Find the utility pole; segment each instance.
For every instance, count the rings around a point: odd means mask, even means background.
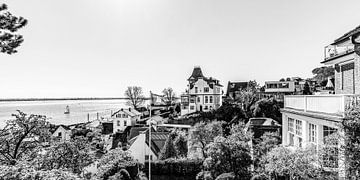
[[[150,106],[149,121],[149,152],[148,150],[149,154],[148,158],[149,164],[149,169],[148,167],[149,171],[149,180],[151,180],[151,143],[152,145],[151,140],[151,127],[152,119],[151,121],[152,113],[151,103],[150,102]]]

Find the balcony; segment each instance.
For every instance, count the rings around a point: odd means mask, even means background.
[[[346,108],[354,105],[360,103],[360,95],[296,95],[292,96],[285,96],[284,101],[284,109],[291,109],[305,112],[314,113],[320,113],[340,117],[344,117]]]
[[[343,46],[337,45],[330,45],[325,47],[324,50],[324,61],[327,61],[333,59],[337,57],[340,57],[352,52],[354,52],[354,46],[353,44],[350,44],[346,45],[341,45]]]

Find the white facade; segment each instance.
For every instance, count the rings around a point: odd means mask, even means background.
[[[140,113],[134,109],[121,109],[121,110],[117,112],[112,115],[113,123],[113,133],[120,132],[124,130],[126,130],[124,129],[129,126],[133,126],[137,123],[136,122],[140,120],[141,113]]]
[[[294,93],[295,91],[295,81],[268,81],[266,82],[265,83],[265,92],[272,93],[274,93],[279,92],[279,93],[283,92]]]
[[[219,108],[222,104],[222,85],[219,84],[219,81],[213,78],[208,78],[202,75],[200,67],[195,67],[192,76],[187,80],[189,81],[188,88],[186,93],[182,95],[182,109],[181,113],[184,114],[190,113],[198,111],[208,111]]]
[[[69,141],[71,138],[71,130],[63,127],[64,126],[59,126],[56,130],[52,135],[52,137],[56,138],[57,139],[62,142],[67,141]]]
[[[141,163],[144,164],[145,162],[145,156],[149,156],[149,152],[150,154],[150,158],[151,156],[152,160],[156,160],[158,159],[154,152],[151,150],[150,149],[146,142],[146,131],[145,131],[143,132],[142,132],[137,136],[135,141],[132,144],[129,149],[130,152],[133,157]]]

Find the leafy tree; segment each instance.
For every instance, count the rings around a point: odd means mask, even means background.
[[[205,169],[210,171],[214,178],[223,173],[227,173],[231,172],[235,174],[236,179],[250,179],[250,166],[252,162],[250,154],[250,149],[249,142],[251,139],[251,134],[244,132],[244,124],[239,124],[233,126],[231,130],[231,134],[227,138],[220,136],[215,137],[214,141],[209,144],[206,151],[207,157],[204,162]]]
[[[125,92],[125,97],[128,98],[128,102],[127,100],[126,105],[131,106],[135,109],[137,109],[142,105],[144,104],[145,98],[143,94],[142,88],[138,86],[131,86],[130,88],[129,86]]]
[[[244,112],[245,112],[245,115],[246,119],[251,118],[253,114],[252,111],[252,109],[255,103],[259,100],[259,95],[258,97],[257,92],[259,88],[259,86],[256,81],[249,81],[248,86],[246,89],[240,91],[239,95],[236,97],[235,102],[239,104]]]
[[[286,79],[282,78],[278,81],[284,82],[285,80]]]
[[[164,145],[160,153],[159,158],[161,160],[162,160],[170,158],[175,158],[177,157],[177,153],[175,148],[174,143],[175,134],[173,133],[171,133],[166,140]]]
[[[254,162],[255,168],[257,168],[259,167],[261,172],[263,171],[263,167],[261,167],[262,163],[260,163],[262,157],[263,157],[270,151],[274,148],[278,146],[281,142],[280,141],[280,136],[276,133],[265,132],[260,138],[254,140],[253,144],[254,144],[253,148]]]
[[[264,98],[256,102],[253,107],[253,116],[256,117],[266,117],[274,119],[281,123],[281,115],[282,117],[280,110],[279,102],[278,102],[273,98],[268,99]]]
[[[45,149],[45,154],[38,154],[38,155],[35,161],[39,169],[45,170],[58,169],[67,169],[72,172],[78,174],[82,172],[83,168],[87,166],[93,162],[93,157],[90,153],[90,149],[87,144],[86,138],[77,138],[73,140],[65,142],[57,143]]]
[[[21,17],[17,17],[13,15],[9,12],[7,10],[8,8],[6,4],[0,4],[0,52],[10,54],[16,53],[17,52],[16,48],[24,41],[23,36],[16,33],[19,29],[23,27],[27,24],[27,20],[25,18]]]
[[[224,173],[220,175],[214,180],[235,180],[235,176],[234,173]]]
[[[322,66],[324,67],[319,67],[312,70],[312,72],[314,75],[313,79],[317,81],[318,83],[319,84],[320,84],[325,81],[327,81],[328,77],[334,77],[335,71],[335,69],[331,66]]]
[[[16,118],[12,120],[8,120],[6,125],[4,129],[0,130],[0,163],[10,164],[14,165],[20,158],[30,152],[37,147],[42,146],[42,142],[48,140],[50,136],[49,129],[49,124],[46,120],[46,117],[41,115],[33,115],[35,114],[28,115],[18,110],[16,114],[11,115]]]
[[[360,173],[360,161],[359,163],[360,155],[360,105],[353,104],[346,112],[345,118],[342,123],[343,128],[344,132],[344,136],[345,144],[343,148],[345,154],[347,165],[348,174],[349,178],[352,177],[358,177]]]
[[[109,180],[132,180],[129,173],[126,169],[121,169],[119,172],[114,175],[110,177],[109,176]]]
[[[304,86],[303,95],[311,95],[311,92],[310,87],[308,82],[305,82]]]
[[[175,93],[171,87],[167,87],[169,88],[165,88],[162,92],[164,96],[162,100],[167,104],[172,105],[174,103],[175,99]]]
[[[179,132],[177,136],[174,141],[174,145],[177,153],[177,157],[187,157],[188,149],[186,135],[183,133]]]
[[[95,174],[95,178],[98,179],[107,179],[112,176],[121,171],[121,169],[126,169],[129,173],[131,177],[135,177],[138,173],[137,168],[138,170],[138,166],[136,162],[130,154],[130,152],[121,150],[120,148],[116,148],[111,150],[102,157],[97,165],[98,169],[97,173]]]
[[[313,151],[315,150],[311,148],[291,150],[285,147],[281,146],[273,149],[263,158],[263,161],[266,173],[274,178],[279,177],[288,177],[291,179],[323,179],[322,175],[323,169],[315,164],[319,162],[317,154]]]
[[[214,121],[208,123],[202,122],[195,124],[190,131],[189,138],[189,144],[191,148],[192,151],[196,151],[198,147],[199,148],[201,149],[201,156],[205,158],[206,158],[205,149],[205,148],[209,143],[213,141],[216,136],[222,135],[223,131],[222,127],[223,123],[223,122],[218,121]]]

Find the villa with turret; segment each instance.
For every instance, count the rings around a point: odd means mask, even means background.
[[[191,75],[188,79],[188,83],[187,87],[186,92],[181,95],[181,113],[182,115],[199,111],[204,111],[204,112],[219,108],[222,103],[222,86],[217,79],[210,77],[205,77],[202,72],[201,68],[199,66],[195,66]]]

